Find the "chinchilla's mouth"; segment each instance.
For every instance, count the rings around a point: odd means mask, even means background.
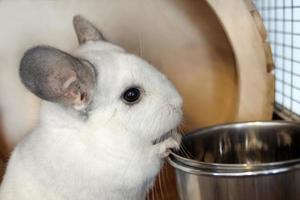
[[[171,137],[172,137],[173,134],[176,133],[176,130],[173,129],[169,131],[164,134],[160,137],[152,141],[152,144],[155,145],[162,142]]]

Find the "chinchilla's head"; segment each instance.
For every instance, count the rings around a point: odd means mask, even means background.
[[[89,22],[80,16],[75,16],[73,22],[80,46],[72,55],[52,47],[46,46],[39,46],[29,49],[24,55],[21,61],[20,70],[20,74],[22,81],[27,88],[43,100],[54,102],[64,107],[70,108],[79,113],[85,113],[87,122],[91,119],[95,120],[106,121],[123,128],[128,132],[148,141],[154,141],[166,133],[175,128],[180,123],[182,114],[182,99],[174,87],[165,76],[148,63],[136,56],[129,54],[121,48],[105,41],[102,34]]]

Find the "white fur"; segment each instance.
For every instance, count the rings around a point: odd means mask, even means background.
[[[87,60],[93,64],[98,72],[96,88],[91,109],[87,117],[79,114],[75,111],[54,103],[43,101],[41,106],[40,119],[37,127],[15,148],[10,161],[0,191],[0,200],[39,200],[43,199],[52,200],[77,200],[81,199],[88,200],[110,199],[123,200],[139,200],[144,198],[146,190],[150,187],[161,166],[161,157],[168,148],[178,147],[179,142],[171,138],[154,146],[151,142],[177,126],[181,120],[182,113],[181,109],[182,99],[176,90],[166,77],[148,63],[133,55],[128,54],[119,47],[103,42],[88,42],[76,50],[73,55]],[[132,106],[127,106],[120,97],[125,89],[132,86],[140,86],[144,91],[140,102]]]

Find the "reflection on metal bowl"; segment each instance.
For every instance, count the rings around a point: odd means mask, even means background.
[[[274,121],[272,122],[250,122],[220,125],[196,131],[183,137],[182,147],[180,151],[171,153],[169,160],[170,164],[176,169],[177,185],[180,197],[185,200],[264,200],[268,199],[273,200],[300,200],[300,124],[292,122]]]

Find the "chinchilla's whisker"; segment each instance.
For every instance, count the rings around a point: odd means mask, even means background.
[[[188,158],[189,158],[189,157],[184,148],[182,144],[180,147],[180,153],[184,154],[182,155],[184,156]]]
[[[189,158],[193,159],[194,157],[189,151],[185,145],[183,144],[184,147],[186,152],[187,152]]]
[[[193,157],[187,149],[183,143],[181,145],[182,152],[183,151],[185,156],[188,158],[193,158]]]
[[[178,152],[178,153],[184,157],[186,157],[186,156],[183,150],[180,148]]]
[[[189,153],[183,145],[182,148],[183,152],[184,150],[184,154],[186,158],[191,158],[190,154]]]

